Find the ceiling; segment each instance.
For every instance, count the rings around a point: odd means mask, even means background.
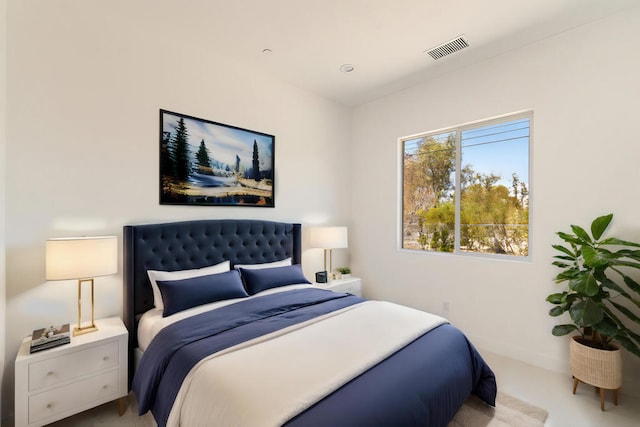
[[[323,96],[347,106],[356,106],[417,83],[588,23],[639,4],[638,0],[237,0],[233,1],[205,0],[177,0],[181,6],[165,9],[172,19],[181,18],[180,36],[247,66]],[[436,61],[423,52],[464,34],[470,47]],[[353,63],[354,71],[347,73],[340,71],[340,65]]]

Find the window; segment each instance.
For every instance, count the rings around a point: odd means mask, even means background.
[[[531,112],[444,130],[401,138],[402,152],[402,249],[444,252],[486,254],[526,257],[529,251],[529,157]]]

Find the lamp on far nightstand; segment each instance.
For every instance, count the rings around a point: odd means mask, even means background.
[[[99,236],[92,237],[54,238],[46,240],[46,279],[54,281],[76,279],[78,280],[78,325],[74,328],[73,335],[77,336],[85,333],[98,331],[94,321],[94,278],[117,273],[117,236]],[[82,318],[82,282],[90,282],[91,290],[91,325],[81,326]]]
[[[327,270],[326,260],[328,251],[330,260],[329,273],[332,274],[332,249],[344,248],[348,248],[348,234],[346,226],[326,226],[324,227],[314,227],[310,229],[310,246],[316,248],[322,248],[324,251],[324,269]]]

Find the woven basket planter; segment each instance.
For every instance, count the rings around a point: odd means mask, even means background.
[[[573,377],[584,383],[589,384],[604,389],[618,390],[622,384],[622,369],[621,352],[619,348],[612,350],[603,350],[590,347],[579,343],[576,339],[581,337],[573,336],[570,345],[570,361],[571,373]]]

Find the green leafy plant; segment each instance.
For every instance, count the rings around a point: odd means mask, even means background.
[[[557,235],[567,244],[551,246],[562,254],[554,256],[554,265],[562,270],[555,278],[556,283],[568,282],[568,290],[550,295],[545,300],[555,305],[548,314],[556,317],[568,312],[573,323],[557,325],[551,330],[554,336],[563,336],[577,330],[582,336],[582,342],[597,348],[608,349],[612,348],[611,341],[614,340],[636,356],[640,357],[640,336],[625,325],[633,323],[640,325],[640,318],[637,313],[640,308],[640,285],[627,274],[633,269],[640,269],[640,249],[640,244],[611,237],[600,240],[611,223],[614,214],[597,217],[591,224],[591,235],[579,226],[571,225],[573,234],[558,232]]]
[[[342,274],[350,274],[351,272],[351,271],[350,267],[338,267],[337,270],[339,272]]]

